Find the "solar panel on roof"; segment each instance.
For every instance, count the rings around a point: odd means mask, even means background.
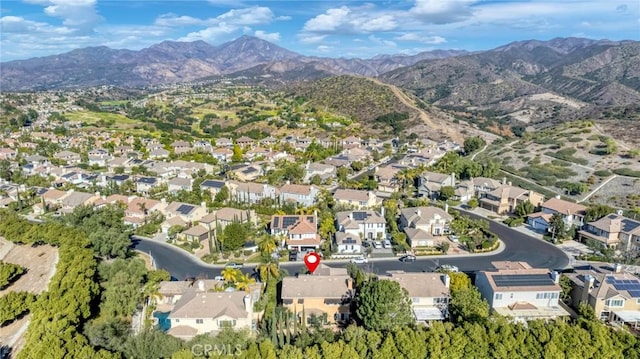
[[[311,223],[314,223],[315,217],[313,216],[307,216],[307,221]]]
[[[280,217],[279,219],[279,217],[275,217],[273,223],[274,221],[274,227],[277,228],[278,228],[279,224]]]
[[[283,217],[283,227],[287,228],[287,227],[291,226],[297,222],[298,221],[298,217],[296,216],[285,216],[287,217]]]
[[[367,217],[367,213],[365,212],[353,212],[353,216],[354,220],[359,221],[365,220]]]
[[[181,214],[186,215],[193,210],[194,206],[190,205],[183,204],[178,207],[176,211]]]
[[[518,286],[537,286],[554,285],[554,281],[546,274],[527,274],[515,275],[494,275],[493,278],[495,285],[499,287]]]
[[[629,294],[633,297],[636,298],[640,298],[640,290],[632,290],[630,292],[629,290]]]

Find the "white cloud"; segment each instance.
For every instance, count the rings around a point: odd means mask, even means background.
[[[348,7],[344,6],[337,8],[328,9],[325,14],[321,14],[307,21],[303,27],[303,31],[312,32],[331,32],[336,30],[348,23],[351,11]]]
[[[161,15],[154,21],[154,25],[171,27],[196,26],[206,26],[212,24],[212,19],[202,19],[196,18],[189,16],[179,16],[171,13]]]
[[[381,45],[387,47],[395,47],[398,45],[394,42],[389,40],[385,40],[373,35],[371,35],[368,37],[370,41],[378,45]]]
[[[326,53],[332,50],[333,48],[333,47],[325,45],[320,45],[316,47],[317,52],[324,53]]]
[[[325,39],[327,35],[321,35],[303,34],[299,34],[298,37],[300,41],[301,42],[305,44],[312,44],[321,42]]]
[[[221,38],[225,38],[241,29],[239,27],[234,25],[228,24],[223,22],[215,26],[209,27],[198,31],[192,32],[178,39],[178,41],[191,41],[202,40],[210,42],[215,42],[221,39]]]
[[[428,35],[424,35],[420,33],[405,33],[400,36],[395,37],[394,40],[405,41],[411,41],[418,42],[426,44],[442,44],[447,42],[445,38],[441,36]]]
[[[473,15],[473,10],[470,5],[477,1],[474,0],[416,0],[414,7],[410,9],[409,13],[428,23],[437,24],[442,24],[453,23],[465,20]]]
[[[268,23],[274,20],[274,14],[268,7],[254,6],[254,7],[239,9],[233,9],[215,18],[220,21],[223,21],[229,24],[242,25],[255,25]]]
[[[74,29],[80,33],[93,31],[94,26],[104,20],[97,12],[96,7],[96,0],[50,0],[46,1],[36,1],[35,3],[42,5],[46,5],[44,12],[47,16],[62,18],[63,20],[63,25]]]
[[[264,31],[260,30],[256,30],[258,31],[255,31],[254,36],[261,39],[272,42],[278,42],[280,39],[280,33],[277,32],[273,33],[268,33]]]

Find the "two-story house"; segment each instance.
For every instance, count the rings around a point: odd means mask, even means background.
[[[560,214],[567,227],[574,226],[579,229],[583,226],[587,208],[586,206],[572,202],[566,201],[557,197],[548,200],[541,204],[541,211],[533,214],[529,215],[527,222],[532,228],[545,231],[549,228],[551,216],[555,214]]]
[[[395,192],[399,190],[401,186],[400,180],[399,182],[396,175],[403,169],[396,166],[388,165],[380,168],[376,167],[374,170],[374,177],[378,183],[378,190],[382,192]]]
[[[399,223],[401,228],[407,236],[407,242],[412,248],[423,247],[431,247],[435,246],[437,241],[433,236],[441,236],[449,233],[449,228],[453,217],[443,210],[437,207],[409,207],[401,210]]]
[[[218,192],[226,185],[226,182],[222,180],[204,180],[200,185],[200,190],[203,191],[209,192],[212,197],[215,197]]]
[[[441,188],[446,186],[455,187],[456,181],[455,174],[453,173],[449,175],[445,174],[438,173],[426,171],[419,176],[417,181],[418,191],[418,195],[422,197],[426,197],[432,199],[436,199],[439,197]]]
[[[231,198],[229,200],[240,203],[253,204],[257,204],[266,199],[272,199],[273,201],[277,201],[279,197],[279,190],[273,186],[266,184],[250,182],[228,181],[227,185],[229,189]]]
[[[191,223],[199,220],[207,214],[207,209],[205,204],[203,202],[200,206],[192,204],[174,201],[165,207],[162,211],[166,218],[169,219],[174,217],[178,217],[182,219],[185,223]]]
[[[68,164],[77,164],[81,162],[81,158],[80,154],[66,150],[65,150],[58,152],[53,155],[54,158],[59,160],[64,161]]]
[[[603,264],[599,266],[590,266],[586,268],[577,268],[575,273],[566,274],[571,281],[571,304],[576,307],[583,303],[591,307],[594,311],[596,318],[618,324],[628,324],[638,328],[640,324],[640,278],[629,273],[624,272],[620,264],[611,265]]]
[[[390,280],[398,282],[402,288],[406,290],[412,302],[412,309],[417,323],[427,323],[431,321],[445,320],[448,316],[448,306],[450,299],[450,279],[449,275],[441,273],[406,273],[403,271],[390,271],[383,275],[378,276],[378,280]]]
[[[542,203],[544,199],[543,195],[533,191],[528,190],[508,184],[509,185],[504,185],[491,192],[487,192],[479,201],[480,207],[497,213],[501,215],[507,213],[512,213],[518,204],[528,201],[532,203],[535,207],[539,207]]]
[[[596,221],[587,223],[583,230],[578,231],[580,240],[583,241],[590,239],[594,240],[606,247],[616,247],[621,244],[626,251],[640,252],[640,221],[634,220],[623,216],[620,210],[617,214],[609,214]]]
[[[486,299],[491,309],[501,315],[513,318],[516,321],[525,321],[539,319],[553,319],[570,314],[560,306],[559,301],[561,289],[559,283],[560,273],[543,269],[533,268],[524,262],[493,262],[494,267],[499,269],[495,271],[481,271],[477,273],[475,284],[484,299]]]
[[[256,284],[251,286],[248,292],[243,291],[231,292],[219,292],[215,290],[223,284],[216,281],[206,280],[199,280],[194,283],[190,281],[172,282],[161,282],[159,290],[158,309],[169,313],[167,319],[164,323],[159,323],[162,328],[167,330],[168,334],[188,341],[199,334],[209,334],[214,335],[224,328],[231,328],[235,330],[245,329],[254,332],[262,313],[254,310],[254,305],[259,299],[261,286]]]
[[[369,210],[365,210],[363,211],[349,211],[337,212],[335,216],[336,220],[336,228],[338,232],[350,233],[362,239],[371,241],[385,239],[386,229],[386,221],[384,217],[384,212],[380,213]]]
[[[136,180],[136,192],[143,194],[149,194],[149,192],[156,188],[160,186],[160,180],[156,177],[141,177]]]
[[[191,178],[175,177],[168,181],[168,192],[172,194],[175,194],[181,191],[191,191],[192,189],[192,185],[193,181]]]
[[[379,201],[376,195],[371,191],[358,190],[350,189],[337,189],[334,193],[334,199],[337,205],[340,205],[353,208],[362,209],[372,208],[378,205],[382,201]]]
[[[336,167],[329,164],[325,164],[317,162],[307,162],[305,166],[305,173],[304,182],[310,182],[315,176],[319,177],[321,181],[325,181],[331,178],[336,176]]]
[[[345,269],[341,268],[330,273],[325,273],[319,267],[313,275],[303,275],[296,277],[283,277],[281,296],[283,306],[296,315],[302,323],[309,325],[309,317],[321,318],[325,325],[336,325],[342,323],[348,323],[351,317],[351,304],[355,295],[352,280]]]
[[[270,234],[276,236],[281,236],[285,238],[285,243],[280,245],[286,245],[289,250],[296,250],[299,252],[318,249],[321,243],[321,239],[317,231],[317,215],[273,215],[270,224]]]
[[[281,203],[291,202],[301,206],[307,207],[311,206],[315,204],[316,198],[320,191],[318,188],[313,185],[307,185],[291,184],[287,181],[285,185],[281,186],[279,190],[280,194],[280,199]]]

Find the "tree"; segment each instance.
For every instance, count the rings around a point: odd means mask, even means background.
[[[455,189],[451,186],[442,186],[440,190],[439,199],[445,201],[452,199],[455,195]]]
[[[450,243],[446,241],[442,241],[444,242],[441,242],[439,248],[442,252],[442,253],[446,254],[448,251],[450,247]]]
[[[484,139],[478,136],[474,137],[466,138],[463,145],[465,154],[468,155],[480,149],[485,146],[486,143]]]
[[[528,201],[524,201],[517,204],[514,211],[517,216],[521,217],[525,217],[530,214],[534,212],[535,208],[535,207],[531,202],[527,200]]]
[[[400,327],[410,325],[414,320],[411,308],[411,302],[405,289],[401,287],[398,282],[390,280],[379,280],[374,278],[365,282],[357,292],[356,301],[356,316],[365,328],[371,330],[389,330],[395,327]]]
[[[231,158],[232,162],[236,162],[236,163],[244,161],[243,160],[243,153],[242,149],[239,145],[235,144],[233,147],[233,154]]]
[[[276,242],[275,237],[274,237],[270,235],[263,235],[261,240],[260,240],[258,244],[258,248],[261,253],[262,257],[270,257],[272,253],[276,250],[277,246]]]
[[[246,227],[240,223],[232,223],[225,226],[222,235],[222,247],[224,251],[234,251],[243,248],[246,241],[248,235]]]
[[[224,268],[221,272],[221,275],[226,283],[235,283],[238,279],[241,274],[242,276],[242,272],[235,268],[227,267],[228,268]]]
[[[246,273],[241,273],[238,277],[236,281],[236,289],[239,290],[243,290],[247,292],[249,292],[252,284],[256,283],[256,280]]]
[[[552,237],[555,243],[557,238],[561,238],[565,235],[566,227],[564,220],[561,214],[555,212],[550,219],[549,230],[552,234]]]
[[[615,209],[607,205],[600,204],[589,205],[586,211],[585,218],[585,223],[595,221],[607,215],[615,212]]]
[[[479,203],[479,202],[477,198],[473,197],[467,203],[467,207],[470,209],[474,209],[478,207]]]
[[[224,204],[229,198],[230,193],[228,187],[225,185],[224,187],[223,185],[215,196],[214,201],[217,204]]]
[[[470,287],[470,288],[457,290],[452,292],[451,301],[449,308],[452,318],[456,323],[469,322],[483,322],[489,315],[489,305],[481,296],[480,292],[474,287]]]

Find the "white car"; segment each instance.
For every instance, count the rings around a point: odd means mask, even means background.
[[[459,272],[459,268],[456,266],[444,264],[436,268],[436,271],[441,272]]]
[[[459,237],[455,235],[451,235],[449,236],[448,237],[449,241],[450,240],[454,243],[458,243],[459,241]]]
[[[357,258],[353,258],[349,261],[352,263],[359,264],[365,263],[368,263],[368,259],[364,257],[358,257]]]

